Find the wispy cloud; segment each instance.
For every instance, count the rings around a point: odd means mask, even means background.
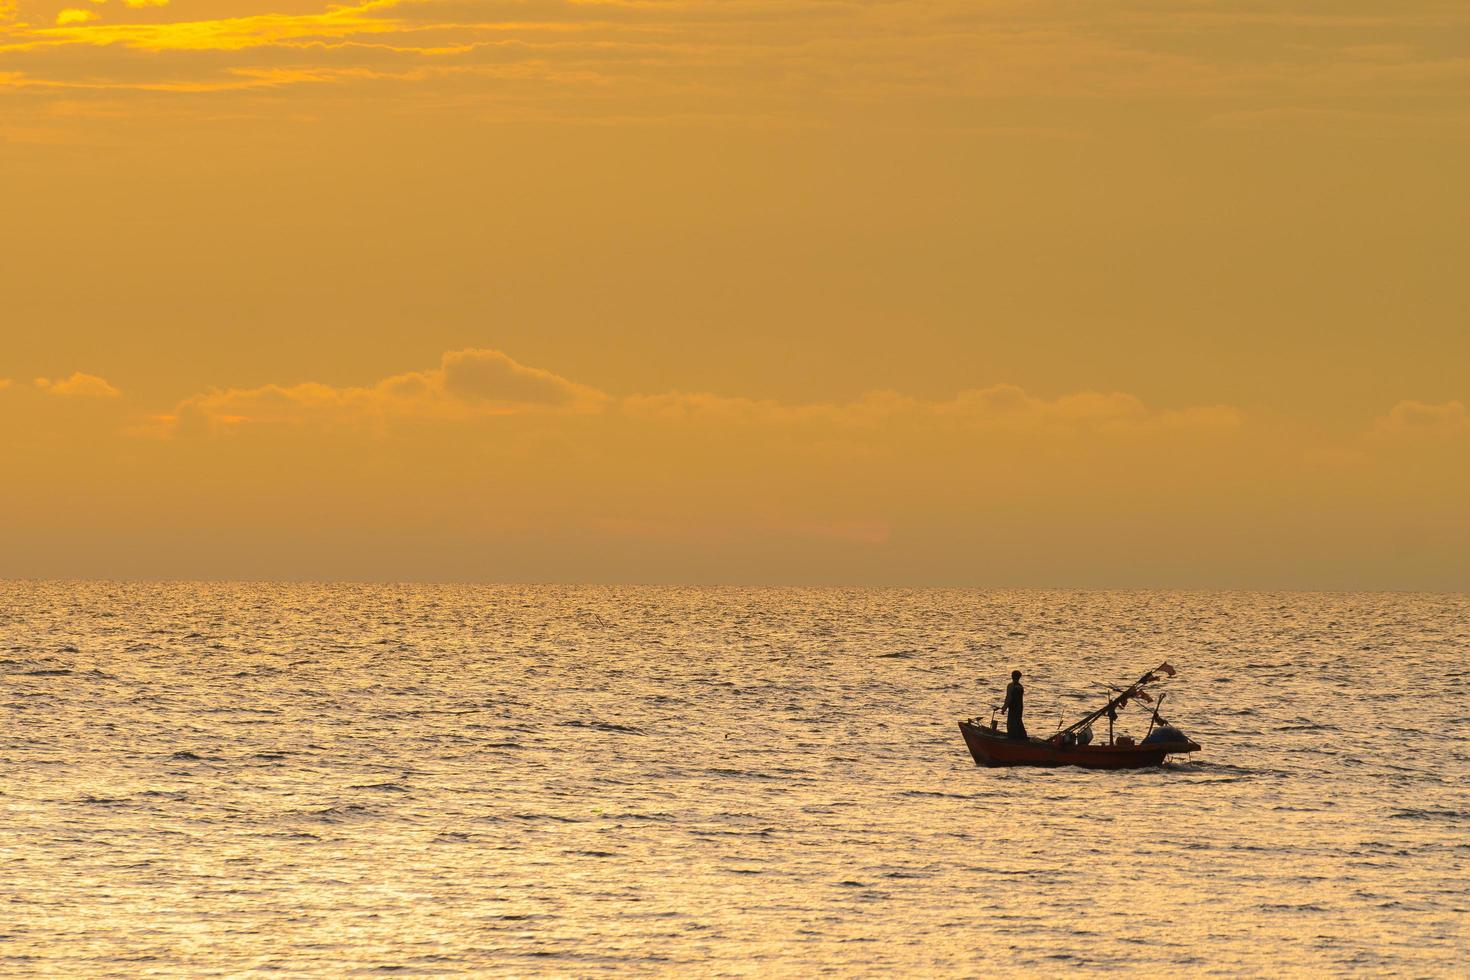
[[[1055,98],[1211,100],[1200,112],[1234,126],[1256,113],[1384,112],[1378,103],[1386,92],[1464,93],[1470,82],[1470,59],[1441,43],[1446,31],[1470,30],[1470,13],[1461,6],[1414,0],[1387,18],[1369,8],[1314,7],[1290,15],[1268,10],[1205,11],[1196,4],[1085,5],[1063,0],[985,4],[948,0],[925,4],[742,0],[731,2],[622,2],[583,0],[373,0],[338,5],[311,0],[282,0],[272,12],[232,0],[170,5],[158,0],[67,6],[25,0],[0,17],[0,48],[14,65],[0,85],[225,92],[242,76],[293,85],[345,85],[390,81],[410,91],[427,90],[437,105],[462,104],[505,94],[485,87],[505,77],[540,80],[550,98],[569,91],[596,98],[597,116],[780,115],[838,103],[867,108],[931,101]],[[547,114],[566,116],[566,108],[547,104]]]
[[[304,39],[323,40],[394,32],[402,29],[394,20],[373,16],[396,6],[399,0],[371,0],[357,5],[334,6],[317,13],[282,14],[271,13],[213,19],[117,23],[103,21],[95,11],[80,11],[90,17],[64,18],[70,11],[62,11],[54,28],[43,28],[31,32],[32,46],[72,44],[104,47],[117,45],[151,52],[176,51],[231,51],[285,44]],[[131,5],[135,11],[152,5]]]

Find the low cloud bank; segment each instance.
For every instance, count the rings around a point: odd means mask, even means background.
[[[600,391],[568,380],[549,371],[520,364],[501,351],[485,349],[469,349],[445,353],[438,367],[386,377],[373,385],[340,387],[310,382],[287,386],[272,384],[246,389],[213,389],[183,401],[173,412],[156,417],[165,432],[191,434],[215,433],[245,425],[319,423],[338,426],[384,423],[395,418],[464,419],[478,416],[597,411],[609,399]]]
[[[1215,405],[1158,411],[1127,393],[1083,391],[1047,400],[1012,384],[965,390],[946,400],[921,400],[890,391],[871,392],[847,402],[795,403],[680,391],[615,397],[547,370],[521,364],[499,349],[467,349],[444,353],[438,367],[390,376],[370,385],[338,387],[317,383],[211,390],[192,397],[158,418],[167,433],[216,434],[250,426],[273,425],[379,426],[397,419],[465,420],[489,416],[581,414],[604,414],[653,423],[725,424],[747,426],[863,428],[907,421],[942,428],[969,428],[1030,432],[1118,434],[1170,430],[1229,430],[1243,425],[1244,415],[1233,406]]]
[[[97,539],[144,527],[162,535],[209,532],[197,565],[223,577],[243,573],[229,558],[235,547],[269,548],[278,574],[306,574],[323,553],[344,568],[364,553],[380,557],[387,575],[422,548],[432,574],[490,579],[689,580],[739,575],[753,580],[1268,583],[1287,565],[1303,583],[1461,586],[1467,533],[1463,502],[1470,484],[1470,413],[1463,402],[1403,401],[1352,433],[1335,434],[1222,405],[1160,408],[1126,392],[1084,391],[1048,396],[1003,383],[929,399],[880,390],[842,401],[800,403],[696,392],[614,395],[488,348],[446,352],[435,365],[355,385],[277,384],[203,391],[144,423],[146,406],[94,374],[11,385],[0,398],[0,439],[17,477],[0,486],[0,507],[25,527],[47,527],[76,550],[76,570],[89,571]]]

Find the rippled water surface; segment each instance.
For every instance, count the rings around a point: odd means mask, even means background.
[[[981,975],[1129,968],[1143,973],[1460,975],[1470,954],[1470,749],[1465,741],[1470,700],[1470,596],[810,590],[730,590],[0,583],[0,667],[3,677],[0,971],[74,975],[219,974],[256,970],[587,975],[605,972],[734,974],[879,973]],[[1028,727],[1042,733],[1100,700],[1100,681],[1128,681],[1167,657],[1178,669],[1164,712],[1205,747],[1194,759],[1159,771],[981,770],[970,761],[954,723],[996,701],[1013,666],[1027,672]],[[1141,732],[1147,716],[1130,711],[1121,730]]]

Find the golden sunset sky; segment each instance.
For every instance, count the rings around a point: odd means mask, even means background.
[[[348,6],[308,0],[0,0],[0,454],[0,576],[618,582],[1470,589],[1470,6],[1457,2],[1094,0],[379,0]]]

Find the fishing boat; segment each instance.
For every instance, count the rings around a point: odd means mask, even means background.
[[[1105,705],[1049,738],[1014,739],[998,729],[994,715],[987,725],[974,718],[959,722],[961,733],[977,765],[989,767],[1016,766],[1060,767],[1067,766],[1111,770],[1154,767],[1162,765],[1170,754],[1198,752],[1201,747],[1160,716],[1158,711],[1166,694],[1152,695],[1145,689],[1164,678],[1176,676],[1176,669],[1165,662],[1113,696]],[[1119,711],[1131,703],[1153,705],[1148,733],[1140,743],[1127,736],[1114,736],[1114,724]],[[1108,721],[1108,742],[1094,745],[1092,725],[1105,717]]]

